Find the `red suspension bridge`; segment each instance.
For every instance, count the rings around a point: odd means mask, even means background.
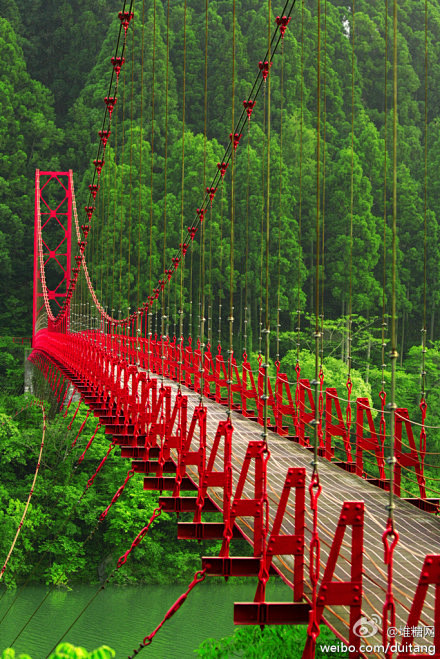
[[[253,120],[254,106],[264,98],[264,132],[270,145],[271,65],[281,67],[285,57],[283,40],[296,4],[288,1],[275,21],[268,2],[268,46],[259,63],[251,92],[238,113],[234,107],[235,5],[233,1],[232,28],[232,128],[224,155],[209,180],[205,159],[200,198],[194,200],[194,217],[184,231],[183,194],[184,179],[182,163],[182,216],[180,242],[168,263],[165,247],[162,271],[148,299],[125,317],[115,316],[101,300],[88,269],[87,249],[99,205],[103,213],[112,196],[104,197],[103,177],[118,104],[122,103],[121,75],[129,63],[130,32],[141,18],[127,2],[119,14],[120,34],[111,63],[111,80],[108,94],[103,100],[105,111],[83,225],[78,218],[72,172],[36,172],[35,199],[34,313],[31,362],[44,374],[61,408],[69,407],[75,390],[112,439],[110,447],[121,446],[121,457],[131,460],[131,469],[108,507],[122,494],[128,479],[143,474],[145,489],[159,492],[158,511],[194,513],[193,521],[176,525],[179,539],[222,539],[220,555],[206,557],[188,590],[164,618],[174,614],[195,585],[209,575],[258,577],[254,601],[235,603],[234,622],[241,625],[300,624],[308,627],[303,657],[314,657],[320,625],[326,623],[349,647],[349,656],[407,657],[440,656],[440,556],[437,552],[439,498],[434,481],[426,475],[426,401],[421,401],[422,424],[411,422],[407,409],[397,407],[392,394],[388,408],[385,391],[380,392],[380,408],[375,410],[367,397],[353,398],[349,369],[345,400],[334,387],[326,387],[320,356],[320,253],[316,254],[316,373],[313,382],[301,376],[300,362],[293,382],[281,371],[278,353],[274,375],[269,374],[270,343],[269,246],[270,222],[270,147],[266,151],[261,244],[263,285],[259,363],[255,368],[246,352],[237,360],[234,331],[234,240],[235,220],[234,191],[243,136]],[[223,181],[230,177],[229,254],[229,344],[226,349],[212,338],[212,322],[205,330],[205,313],[213,314],[211,298],[206,294],[205,249],[210,238],[212,206],[223,202]],[[190,277],[200,277],[198,338],[185,337],[183,282],[191,254]],[[292,602],[267,602],[266,583],[276,572],[292,590]],[[320,246],[320,111],[317,107],[317,242]],[[175,285],[175,297],[180,297],[177,329],[169,331],[169,290]],[[241,535],[252,545],[253,556],[234,556],[231,541]],[[193,263],[193,244],[199,239],[200,268]],[[151,643],[157,629],[141,642],[136,652]],[[152,140],[154,144],[154,67],[153,63]],[[217,512],[218,522],[204,521],[207,512]],[[49,236],[54,225],[59,239],[55,246]],[[132,550],[150,527],[149,523],[133,543]],[[392,364],[397,353],[391,337]],[[407,493],[405,483],[412,481],[415,486]]]

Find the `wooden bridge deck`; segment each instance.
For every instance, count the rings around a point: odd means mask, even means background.
[[[387,574],[384,559],[382,536],[386,523],[389,494],[319,457],[319,472],[322,491],[319,501],[318,520],[321,549],[321,577],[325,567],[334,534],[344,501],[365,501],[363,572],[364,576],[362,613],[368,617],[375,613],[381,618],[385,597]],[[440,552],[440,525],[437,517],[396,498],[395,521],[400,537],[394,555],[394,595],[396,602],[396,628],[406,627],[409,612],[419,578],[425,555]],[[267,481],[270,510],[270,528],[271,528],[288,467],[305,467],[310,482],[312,454],[305,448],[269,431],[268,444],[271,455],[268,465]],[[262,427],[234,411],[232,417],[234,429],[232,445],[234,490],[249,441],[261,439]],[[208,455],[220,420],[226,420],[226,408],[205,398],[203,403],[207,408],[207,449]],[[348,640],[349,618],[349,607],[326,607],[324,618]],[[335,580],[350,581],[350,569],[351,533],[347,530],[335,572]],[[310,543],[312,521],[308,493],[306,489],[306,525],[305,562],[306,594],[311,592],[308,577],[308,551]],[[434,588],[429,588],[420,625],[434,626]],[[274,562],[284,580],[292,582],[293,557],[275,557]],[[182,386],[182,393],[188,396],[188,419],[200,399],[195,392]],[[282,533],[293,534],[293,512],[288,505],[282,528]],[[237,523],[247,536],[252,519],[237,518]],[[253,483],[250,472],[243,495],[253,499]],[[209,495],[215,502],[220,503],[219,491],[209,488]],[[365,639],[365,643],[381,644],[380,633],[373,637]],[[165,384],[172,387],[173,395],[177,392],[177,383],[165,379]],[[432,638],[421,638],[413,642],[421,644],[432,644]],[[383,656],[371,651],[368,656]],[[398,638],[402,643],[411,639]],[[219,459],[217,468],[223,469]]]
[[[365,501],[364,529],[362,614],[370,618],[375,614],[381,620],[387,584],[387,569],[384,563],[382,536],[386,525],[388,493],[345,471],[323,459],[319,459],[319,471],[322,488],[318,506],[318,526],[321,545],[321,577],[326,564],[344,501]],[[394,595],[396,606],[396,629],[407,628],[408,617],[426,554],[440,554],[440,531],[438,517],[423,511],[402,500],[395,498],[396,528],[400,536],[394,555]],[[304,467],[310,483],[311,467],[311,453],[307,449],[269,431],[268,444],[271,455],[268,465],[267,479],[270,510],[269,532],[284,484],[287,470],[291,467]],[[262,427],[236,412],[232,412],[233,434],[232,442],[233,486],[235,490],[249,441],[261,439]],[[226,419],[226,408],[208,399],[202,399],[207,409],[207,454],[209,455],[219,422]],[[342,606],[325,607],[324,618],[347,642],[349,630],[349,608]],[[348,582],[351,578],[351,533],[347,531],[340,552],[333,579]],[[305,562],[306,597],[311,593],[308,575],[308,551],[311,537],[312,519],[308,496],[306,499]],[[434,627],[434,586],[428,590],[419,626]],[[275,564],[284,581],[291,584],[293,572],[293,558],[289,556],[274,557]],[[281,533],[294,534],[294,509],[288,505],[283,521]],[[182,393],[187,396],[189,420],[199,400],[200,395],[182,385]],[[416,639],[397,637],[396,641],[402,644],[433,645],[433,639],[427,635]],[[237,518],[236,522],[246,537],[252,534],[252,518]],[[245,483],[244,497],[254,498],[252,471]],[[363,644],[380,645],[382,641],[380,628],[378,634],[363,638]],[[223,491],[210,487],[208,493],[213,501],[221,504]],[[173,400],[178,390],[176,382],[165,379],[164,384],[171,387]],[[197,482],[197,470],[189,466],[188,472]],[[384,657],[383,653],[369,651],[365,656]],[[220,456],[216,464],[219,471],[224,471]]]

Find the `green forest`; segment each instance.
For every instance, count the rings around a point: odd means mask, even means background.
[[[86,201],[111,69],[110,62],[119,26],[117,2],[98,2],[92,12],[85,2],[40,4],[23,0],[18,8],[13,1],[2,3],[1,40],[9,64],[2,72],[2,156],[1,243],[3,270],[0,319],[2,335],[28,335],[30,330],[33,195],[34,170],[74,170],[79,209]],[[163,227],[165,145],[166,3],[157,2],[155,27],[154,144],[153,177],[150,173],[152,92],[153,3],[145,2],[144,71],[140,61],[142,30],[135,25],[127,41],[127,67],[120,72],[124,98],[116,105],[108,158],[108,177],[118,181],[116,190],[109,187],[109,206],[117,205],[117,236],[112,221],[93,227],[88,257],[95,287],[107,307],[122,311],[145,299],[161,274]],[[279,287],[282,331],[295,330],[299,282],[301,310],[306,314],[313,309],[315,235],[316,105],[316,7],[307,3],[296,7],[284,40],[282,118],[281,113],[281,53],[276,53],[271,73],[271,204],[272,225],[270,273],[271,293],[276,297]],[[389,230],[391,207],[391,124],[392,104],[391,47],[389,42],[385,68],[384,9],[360,0],[356,3],[354,55],[354,152],[353,179],[354,213],[352,310],[369,328],[380,327],[384,276],[384,198]],[[423,321],[424,187],[425,99],[424,14],[418,3],[399,1],[398,46],[398,316],[403,357],[420,340],[419,327]],[[329,0],[326,4],[326,43],[321,52],[322,95],[325,99],[325,116],[320,119],[325,134],[325,181],[323,185],[325,318],[335,320],[346,314],[348,306],[348,233],[350,211],[352,79],[351,5]],[[250,126],[249,171],[245,135],[241,141],[236,162],[236,215],[240,220],[235,239],[236,299],[248,307],[250,326],[258,325],[260,227],[262,200],[262,163],[266,150],[262,121],[264,102],[258,98]],[[203,2],[189,2],[186,19],[185,180],[184,217],[189,222],[203,198],[205,13]],[[206,185],[213,177],[231,132],[231,82],[229,69],[231,20],[229,2],[209,2]],[[171,257],[179,240],[182,134],[182,2],[175,2],[170,13],[167,134],[167,252]],[[428,2],[428,77],[427,82],[428,184],[427,324],[431,341],[436,339],[438,256],[436,251],[438,203],[437,57],[439,20],[437,2]],[[267,9],[263,3],[237,2],[237,40],[235,104],[240,110],[258,71],[258,63],[267,48]],[[220,202],[217,197],[210,221],[213,247],[210,285],[213,311],[228,287],[228,240],[220,250]],[[249,205],[248,253],[250,280],[244,302],[245,219]],[[137,243],[137,199],[141,199],[139,244],[131,245],[131,264],[128,253],[128,218],[132,218],[132,243]],[[384,196],[385,99],[388,119],[387,139],[388,177]],[[298,229],[300,188],[298,151],[302,139],[301,236]],[[223,238],[228,239],[227,208],[229,184],[225,176]],[[389,305],[390,255],[385,260],[385,294]],[[153,245],[149,246],[149,212],[153,213]],[[137,249],[140,253],[141,277],[137,292]],[[141,177],[139,173],[140,135],[144,154]],[[198,281],[194,274],[192,298],[198,300]],[[109,246],[116,239],[116,246],[101,253],[103,241]],[[278,229],[282,235],[280,260],[278,256]],[[284,137],[280,154],[280,119]],[[388,82],[386,94],[383,86],[386,67]],[[389,17],[388,42],[391,38],[392,21]],[[281,271],[280,286],[277,280],[278,263]],[[200,247],[194,243],[194,261]],[[187,302],[190,282],[185,282]]]
[[[314,378],[315,266],[317,248],[321,253],[319,267],[325,386],[337,386],[344,396],[349,361],[355,396],[368,396],[377,409],[379,390],[390,386],[389,352],[392,278],[393,90],[392,11],[385,17],[385,3],[347,0],[322,1],[320,66],[317,61],[317,2],[297,1],[284,38],[274,56],[269,85],[263,87],[235,155],[233,268],[234,348],[239,358],[246,349],[255,365],[261,345],[261,320],[265,289],[264,239],[267,191],[270,220],[269,269],[272,373],[276,359],[293,382],[298,358],[304,377]],[[95,215],[88,240],[87,261],[96,293],[107,311],[121,318],[147,300],[181,242],[181,220],[189,226],[217,172],[232,131],[232,0],[209,0],[207,21],[204,0],[172,0],[168,17],[166,0],[136,0],[122,69]],[[6,555],[29,490],[41,436],[41,412],[32,406],[13,416],[30,398],[24,394],[23,349],[11,337],[31,337],[34,230],[34,171],[73,171],[80,222],[84,222],[104,111],[119,28],[120,0],[0,0],[0,40],[3,63],[0,72],[0,463],[1,556]],[[440,203],[440,1],[427,0],[427,30],[423,2],[399,0],[397,43],[397,239],[396,310],[398,343],[397,404],[408,408],[411,420],[420,421],[421,369],[426,371],[424,382],[428,425],[427,450],[433,454],[426,474],[433,476],[440,463],[439,233]],[[76,582],[99,583],[112,561],[125,552],[128,537],[150,517],[157,503],[135,478],[107,521],[97,529],[92,542],[84,543],[115,487],[125,476],[128,465],[112,454],[96,486],[76,505],[92,470],[109,443],[101,429],[82,466],[74,470],[80,449],[70,447],[87,412],[81,408],[70,431],[42,379],[37,377],[40,396],[48,400],[49,429],[38,493],[2,583],[11,589],[27,580],[64,587]],[[202,254],[199,231],[187,254],[182,289],[177,277],[166,290],[167,331],[171,337],[179,332],[179,295],[183,299],[185,336],[200,334],[200,300],[203,291],[208,319],[205,330],[213,351],[219,340],[227,347],[231,250],[231,181],[227,172],[204,222],[204,280],[200,278]],[[135,558],[113,580],[121,584],[168,582],[176,577],[186,584],[208,549],[195,543],[176,548],[174,519],[163,512],[154,533],[138,547]],[[234,103],[236,120],[249,93],[268,45],[268,3],[251,0],[236,0]],[[226,656],[253,643],[280,644],[280,637],[252,640],[243,632],[215,647],[207,643],[199,656]],[[322,243],[316,245],[317,93],[318,67],[320,75],[320,210]],[[90,320],[94,313],[81,277],[77,313]],[[285,3],[272,2],[272,28]],[[298,639],[283,640],[291,658]],[[153,317],[154,333],[160,333],[160,308]],[[67,510],[73,510],[68,522],[59,530]],[[270,143],[267,113],[270,89]],[[91,418],[84,433],[93,433]]]

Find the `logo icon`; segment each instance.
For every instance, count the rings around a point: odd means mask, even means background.
[[[380,618],[377,614],[373,614],[370,618],[364,616],[359,619],[355,624],[353,628],[353,632],[356,636],[361,637],[368,638],[377,634],[379,630]]]

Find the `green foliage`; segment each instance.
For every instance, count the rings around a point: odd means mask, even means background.
[[[302,655],[307,633],[306,627],[300,626],[266,626],[262,630],[258,627],[236,627],[233,635],[219,640],[209,639],[203,642],[195,652],[204,659],[229,659],[233,657],[242,657],[246,659],[271,659],[275,657],[279,659],[300,659]],[[317,642],[316,657],[324,659],[341,659],[349,656],[347,652],[332,653],[327,651],[323,653],[320,649],[320,644],[333,645],[338,641],[326,627],[321,626],[321,632]]]
[[[116,655],[115,651],[107,646],[104,645],[97,649],[90,652],[81,647],[76,647],[68,643],[63,643],[58,645],[54,653],[50,655],[49,659],[113,659]]]
[[[104,645],[90,652],[81,647],[76,647],[69,643],[63,643],[58,645],[54,653],[50,655],[49,659],[113,659],[116,655],[115,651],[109,647]],[[4,650],[1,656],[1,659],[32,659],[30,655],[24,654],[16,655],[15,650],[9,647],[8,649]]]
[[[6,648],[3,652],[1,656],[1,659],[33,659],[27,654],[21,654],[17,656],[14,649],[10,648]]]

